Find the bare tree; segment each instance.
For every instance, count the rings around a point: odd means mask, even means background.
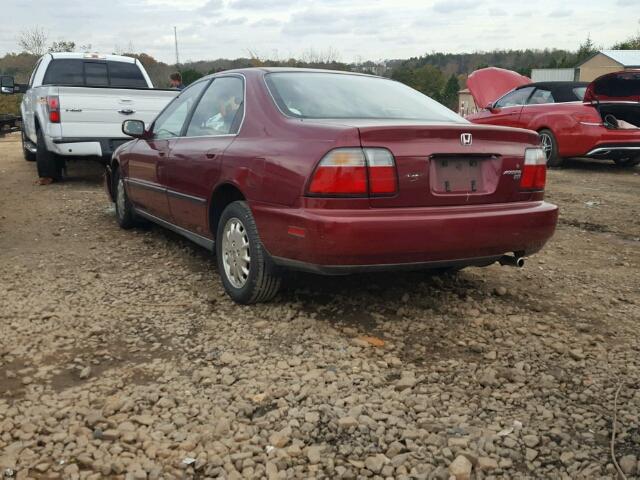
[[[31,28],[23,30],[18,37],[18,44],[23,51],[29,53],[40,56],[48,51],[47,44],[48,36],[42,27],[36,26]]]
[[[75,42],[71,41],[59,40],[61,41],[53,42],[49,48],[49,52],[71,52],[75,51],[76,47]]]

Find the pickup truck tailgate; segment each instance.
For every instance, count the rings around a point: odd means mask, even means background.
[[[121,128],[122,122],[126,119],[136,119],[143,120],[148,126],[168,102],[180,92],[173,90],[85,87],[58,87],[61,117],[61,133],[63,138],[127,138],[122,132]]]

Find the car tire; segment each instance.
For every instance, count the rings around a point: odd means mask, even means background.
[[[36,161],[36,154],[33,153],[26,149],[27,142],[24,130],[21,130],[21,135],[23,154],[25,160],[28,161],[32,162]]]
[[[37,142],[36,161],[38,176],[41,178],[51,178],[57,181],[62,179],[63,161],[56,155],[52,152],[48,151],[46,145],[42,131],[38,128],[37,133]]]
[[[216,253],[218,269],[225,289],[229,296],[236,302],[240,304],[250,304],[269,301],[277,294],[281,284],[281,277],[268,260],[268,255],[263,246],[259,236],[256,224],[248,204],[244,201],[235,201],[227,206],[221,215],[216,234]]]
[[[561,166],[563,162],[563,158],[559,156],[558,149],[558,144],[555,136],[551,130],[543,129],[539,131],[541,145],[544,151],[547,158],[547,166],[552,168]]]
[[[635,157],[616,159],[614,159],[615,164],[620,167],[625,168],[631,168],[639,164],[640,164],[640,155]]]
[[[135,226],[137,222],[135,212],[127,194],[123,180],[120,175],[119,170],[115,170],[114,173],[113,184],[113,188],[115,203],[116,219],[120,227],[124,229],[129,229]]]

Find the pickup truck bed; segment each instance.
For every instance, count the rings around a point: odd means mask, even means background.
[[[63,156],[88,156],[109,157],[116,147],[131,139],[122,133],[122,122],[128,118],[135,118],[143,121],[148,125],[153,121],[160,110],[179,93],[175,90],[140,88],[136,89],[126,88],[77,87],[67,86],[49,86],[49,94],[58,96],[60,105],[60,123],[49,125],[47,135],[52,140],[46,144],[49,150]]]

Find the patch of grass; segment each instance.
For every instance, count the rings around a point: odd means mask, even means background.
[[[13,95],[0,95],[0,114],[9,114],[20,115],[20,105],[22,98],[22,94],[15,94]]]

